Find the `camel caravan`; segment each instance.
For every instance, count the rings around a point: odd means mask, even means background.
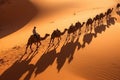
[[[62,33],[59,29],[54,30],[51,35],[46,33],[44,37],[41,37],[36,31],[36,27],[34,27],[33,31],[33,35],[30,36],[28,40],[25,52],[27,53],[27,50],[29,46],[32,53],[32,50],[33,52],[32,45],[35,44],[36,46],[36,50],[38,49],[41,44],[41,41],[45,40],[46,38],[50,36],[50,40],[48,48],[50,49],[50,48],[54,46],[55,47],[57,48],[59,45],[61,40],[61,36],[62,36],[67,32],[66,40],[65,41],[64,45],[68,43],[70,41],[74,41],[75,37],[77,37],[81,35],[81,29],[85,24],[85,32],[84,30],[85,34],[87,34],[92,33],[93,29],[96,35],[97,32],[95,30],[99,28],[97,27],[103,27],[100,25],[103,25],[103,20],[106,19],[106,21],[109,21],[109,20],[111,17],[111,13],[112,13],[114,9],[112,8],[108,8],[106,12],[95,15],[93,18],[89,18],[86,22],[82,22],[82,23],[78,21],[78,22],[75,23],[75,25],[71,24],[67,30],[66,27]],[[120,11],[119,7],[120,9],[120,4],[119,2],[116,6],[116,14],[118,11],[120,15]],[[54,41],[55,37],[57,39],[57,43],[55,46]],[[116,17],[115,20],[117,20]],[[108,26],[108,23],[106,22],[107,24]],[[85,45],[84,43],[83,45]]]

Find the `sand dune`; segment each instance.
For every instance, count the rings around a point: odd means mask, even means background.
[[[0,14],[0,27],[1,25],[0,30],[0,38],[2,38],[18,30],[26,25],[32,18],[36,16],[38,11],[37,10],[35,6],[28,0],[24,1],[25,0],[16,0],[18,1],[10,0],[6,0],[3,5],[0,6],[0,11],[1,9]],[[9,3],[6,2],[10,1],[9,2]]]
[[[31,4],[29,1],[25,1],[25,2],[26,3],[22,5],[27,5],[29,6],[24,9],[23,10],[24,14],[22,16],[21,14],[14,16],[13,21],[14,23],[16,20],[16,25],[20,25],[20,27],[11,32],[12,34],[8,33],[6,34],[7,36],[2,37],[0,40],[0,80],[9,80],[7,79],[16,80],[49,80],[69,80],[67,79],[76,80],[119,80],[120,78],[120,74],[119,76],[120,71],[119,67],[120,67],[119,63],[120,61],[119,56],[120,58],[120,49],[119,51],[120,43],[119,44],[120,38],[119,39],[120,30],[120,16],[116,14],[115,10],[115,6],[119,1],[112,0],[106,1],[102,0],[85,0],[87,1],[77,0],[74,1],[70,0],[60,1],[50,0],[52,1],[46,0],[42,1],[36,0],[31,0]],[[73,42],[69,42],[64,45],[63,45],[65,41],[67,34],[66,32],[62,37],[62,41],[61,39],[60,44],[57,48],[52,48],[46,52],[45,52],[49,44],[50,38],[49,36],[46,40],[42,40],[42,44],[38,50],[31,53],[29,48],[27,54],[25,54],[25,49],[27,41],[27,40],[32,33],[33,26],[37,26],[37,30],[43,38],[46,32],[47,33],[51,34],[54,29],[58,28],[62,31],[66,28],[70,28],[68,27],[72,24],[71,23],[75,24],[75,22],[79,21],[83,22],[84,20],[86,22],[88,18],[92,18],[97,14],[103,12],[105,12],[108,8],[112,8],[110,7],[114,7],[114,11],[112,13],[111,22],[110,20],[107,24],[105,18],[104,21],[104,25],[100,26],[101,27],[96,28],[96,34],[94,30],[93,29],[92,33],[85,34],[84,30],[85,26],[82,28],[82,33],[79,38],[76,38]],[[31,7],[32,8],[34,12],[34,8],[38,10],[38,14],[37,15],[33,13],[32,12],[29,16],[29,20],[26,20],[28,18],[24,18],[30,10],[31,13]],[[20,17],[20,21],[24,21],[25,20],[25,24],[21,24],[23,23],[18,20],[18,24],[16,18],[18,16]],[[2,16],[1,15],[2,18],[12,22],[9,18]],[[22,0],[18,1],[18,3],[21,3],[20,7],[24,1]],[[11,4],[2,5],[3,8],[10,5]],[[117,18],[117,21],[112,20],[112,18]],[[16,2],[13,1],[16,6],[18,5],[16,0]],[[4,24],[8,25],[10,24],[4,21]],[[112,23],[111,24],[108,28],[108,23]],[[34,51],[35,50],[36,46],[33,46]],[[9,16],[8,12],[6,12],[6,15]],[[32,2],[35,6],[33,8]],[[57,43],[57,40],[55,40],[55,43]],[[72,7],[70,5],[73,3]],[[2,32],[0,33],[4,33],[6,32]],[[15,28],[14,25],[13,28]]]

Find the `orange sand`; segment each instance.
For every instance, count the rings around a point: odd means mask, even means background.
[[[25,59],[28,55],[30,51],[25,56],[24,55],[22,60],[19,60],[20,58],[24,53],[26,44],[29,37],[32,33],[33,26],[37,26],[37,32],[42,36],[44,36],[46,32],[47,33],[51,34],[53,30],[57,28],[61,30],[63,32],[64,28],[68,28],[72,23],[75,24],[75,22],[80,21],[82,22],[87,20],[90,16],[92,18],[97,14],[101,12],[105,12],[108,8],[115,7],[115,5],[120,1],[118,0],[109,0],[109,2],[104,0],[69,0],[62,0],[58,1],[54,0],[46,0],[42,1],[38,0],[18,0],[16,1],[12,0],[8,2],[10,3],[4,3],[4,4],[0,6],[1,13],[0,14],[0,69],[0,80],[40,80],[82,80],[119,80],[120,78],[120,63],[119,65],[120,59],[120,41],[119,35],[120,33],[120,16],[118,16],[115,12],[115,8],[113,14],[111,15],[117,18],[115,25],[112,25],[103,32],[101,34],[97,34],[97,37],[92,39],[89,45],[87,44],[86,43],[84,48],[80,47],[83,42],[83,38],[84,34],[83,32],[79,40],[73,43],[72,42],[67,44],[68,45],[63,46],[64,40],[65,42],[66,34],[62,37],[62,41],[61,39],[60,46],[56,49],[54,49],[49,52],[45,54],[43,54],[47,47],[50,39],[50,37],[49,36],[46,40],[42,41],[42,44],[39,49],[37,54],[34,56],[25,60]],[[71,58],[67,57],[71,55]]]

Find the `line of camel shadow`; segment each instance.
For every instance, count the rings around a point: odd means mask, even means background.
[[[94,29],[95,33],[90,33],[92,32],[88,33],[87,31],[83,38],[83,44],[80,43],[79,40],[81,34],[80,34],[76,36],[76,35],[75,31],[72,36],[72,39],[68,41],[68,39],[66,39],[64,44],[63,45],[60,50],[60,52],[57,52],[56,50],[59,45],[59,42],[58,43],[56,48],[56,45],[52,45],[52,47],[49,46],[54,43],[49,44],[47,49],[46,50],[43,54],[38,60],[35,65],[31,64],[30,63],[33,58],[38,54],[38,49],[34,50],[36,51],[32,51],[29,53],[24,52],[26,53],[10,67],[4,72],[0,76],[0,80],[10,80],[8,79],[14,80],[18,80],[22,77],[24,73],[28,72],[24,79],[25,80],[30,80],[31,77],[33,73],[35,73],[35,77],[36,76],[41,73],[45,71],[47,68],[53,64],[56,59],[57,63],[56,69],[57,69],[59,73],[67,60],[69,64],[71,63],[74,57],[75,51],[76,50],[80,50],[81,48],[85,48],[86,46],[86,44],[90,44],[91,43],[93,38],[96,38],[98,33],[100,34],[106,30],[106,28],[109,28],[110,26],[115,24],[115,22],[116,18],[114,17],[108,16],[110,17],[106,19],[106,25],[102,23],[98,25],[94,26]],[[63,35],[66,32],[64,31],[60,33]],[[24,60],[23,57],[25,57],[26,54],[27,56]],[[51,39],[53,39],[52,42],[54,42],[54,38]],[[60,39],[62,38],[58,38],[61,40],[57,40],[60,41],[62,40]],[[58,35],[56,36],[60,37],[60,35]],[[55,32],[53,35],[56,35]],[[65,37],[68,38],[68,37],[69,36]],[[75,28],[74,31],[76,30]],[[43,41],[43,38],[42,39]],[[51,40],[50,41],[51,43]]]

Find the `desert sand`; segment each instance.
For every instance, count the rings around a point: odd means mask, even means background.
[[[120,36],[119,38],[120,30],[120,16],[116,12],[116,4],[120,2],[119,0],[111,0],[107,1],[103,0],[62,0],[58,1],[54,0],[17,0],[7,0],[3,3],[0,3],[0,80],[120,80]],[[74,40],[74,42],[69,42],[63,45],[67,36],[67,33],[61,36],[60,45],[56,48],[52,48],[48,51],[46,51],[50,40],[50,36],[40,42],[42,43],[37,51],[35,51],[35,45],[32,47],[34,51],[31,53],[29,47],[25,55],[25,50],[28,39],[32,34],[32,30],[35,25],[37,27],[37,31],[42,38],[47,33],[51,35],[53,31],[58,28],[62,33],[66,27],[68,29],[71,24],[75,24],[78,21],[82,22],[86,22],[88,18],[93,18],[97,14],[101,13],[101,12],[105,13],[108,8],[114,8],[112,14],[111,12],[112,17],[117,18],[117,20],[113,25],[112,23],[109,27],[105,26],[103,32],[98,32],[96,38],[93,34],[96,32],[93,29],[91,34],[89,33],[85,34],[85,25],[83,26],[81,34],[79,38]],[[103,23],[107,25],[105,17]],[[55,43],[58,41],[55,39]],[[83,45],[85,41],[85,45]]]

